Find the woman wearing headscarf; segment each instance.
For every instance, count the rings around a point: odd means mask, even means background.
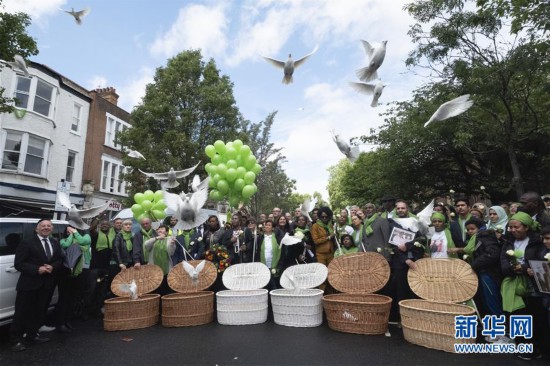
[[[426,253],[432,258],[457,258],[457,253],[460,249],[455,246],[449,227],[446,216],[442,213],[438,212],[433,212],[431,219],[432,226],[434,227],[435,231],[428,243]],[[415,246],[419,246],[418,245],[415,241]]]
[[[340,239],[341,245],[336,251],[334,255],[335,258],[340,256],[343,255],[359,252],[359,248],[355,245],[354,240],[352,236],[347,234],[343,234]],[[353,216],[356,217],[358,216]]]
[[[537,257],[537,253],[543,248],[543,244],[538,233],[538,223],[532,219],[530,215],[520,211],[513,215],[510,219],[508,225],[509,231],[505,236],[505,240],[500,254],[501,270],[504,277],[501,287],[501,293],[503,301],[503,309],[507,315],[534,315],[536,312],[534,308],[535,302],[530,295],[534,293],[534,288],[527,271],[530,267],[529,260]],[[527,343],[532,342],[534,347],[534,354],[518,354],[518,357],[529,359],[539,353],[541,344],[539,335],[534,332],[531,340],[516,336],[515,343]]]
[[[489,220],[487,223],[487,228],[488,230],[492,229],[497,233],[501,234],[507,231],[508,217],[504,208],[500,206],[495,205],[490,207],[489,212]]]

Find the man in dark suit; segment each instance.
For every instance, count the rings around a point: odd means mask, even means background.
[[[31,344],[45,343],[50,339],[39,336],[38,330],[44,319],[47,307],[51,300],[56,282],[53,274],[62,269],[62,251],[59,242],[50,236],[54,226],[50,219],[40,219],[36,227],[36,235],[30,239],[21,243],[16,250],[14,266],[21,273],[16,287],[17,293],[15,305],[15,312],[10,331],[10,337],[13,344],[12,351],[18,352],[26,349],[24,340]],[[25,339],[22,337],[26,334]]]

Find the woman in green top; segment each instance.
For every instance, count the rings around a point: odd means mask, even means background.
[[[82,230],[78,230],[72,226],[68,226],[66,230],[66,237],[60,240],[61,247],[66,250],[72,245],[79,245],[82,255],[74,268],[70,269],[65,266],[57,278],[58,284],[58,302],[55,309],[55,316],[56,330],[61,333],[69,333],[74,329],[68,322],[72,317],[78,294],[84,294],[86,289],[81,286],[85,283],[82,275],[83,270],[88,271],[91,257],[91,236]]]
[[[335,258],[340,256],[343,255],[359,252],[359,248],[355,245],[353,238],[351,235],[346,234],[341,236],[341,248],[337,249],[334,256]]]

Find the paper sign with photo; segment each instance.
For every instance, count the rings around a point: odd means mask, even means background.
[[[392,231],[390,235],[389,243],[398,246],[401,244],[405,244],[405,243],[413,240],[414,238],[414,233],[406,230],[395,227]]]
[[[542,293],[550,294],[550,263],[547,261],[529,260],[529,265],[530,263],[531,268],[534,272],[534,277],[539,291]]]

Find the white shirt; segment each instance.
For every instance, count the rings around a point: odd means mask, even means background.
[[[529,240],[529,239],[527,236],[525,239],[521,240],[515,240],[514,243],[514,249],[517,250],[521,250],[524,254],[522,257],[518,258],[517,259],[519,263],[524,264],[525,262],[524,256],[525,254],[525,250],[528,244]]]
[[[432,237],[430,245],[431,251],[431,258],[448,258],[447,247],[448,245],[444,230],[439,232],[435,232]]]
[[[47,254],[48,251],[46,249],[45,244],[43,240],[46,239],[47,244],[49,247],[49,249],[52,256],[53,254],[53,248],[48,237],[41,237],[40,235],[36,235],[38,236],[43,247],[45,253]]]
[[[272,235],[274,234],[269,235],[265,234],[267,235],[264,235],[265,253],[266,266],[271,269],[272,257]]]

